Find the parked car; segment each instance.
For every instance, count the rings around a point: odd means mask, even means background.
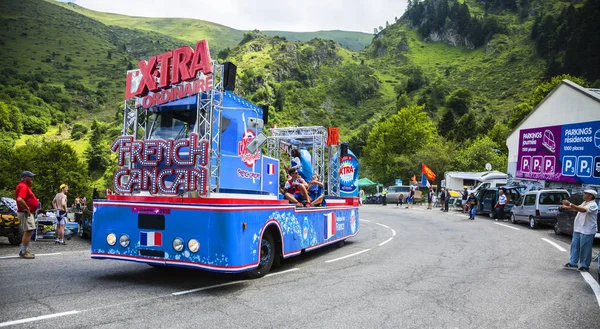
[[[555,225],[560,206],[565,199],[569,198],[569,192],[563,189],[550,189],[548,190],[542,190],[530,191],[521,196],[512,208],[510,216],[512,223],[523,222],[528,222],[531,229],[535,229],[541,224],[546,224]]]
[[[22,226],[18,219],[16,204],[15,200],[11,198],[2,197],[0,200],[0,236],[4,236],[8,237],[9,243],[15,246],[20,244],[22,240],[23,232]]]
[[[554,225],[554,231],[556,235],[573,235],[574,226],[574,220],[576,216],[577,212],[567,210],[559,208],[559,213],[558,213],[556,222]],[[566,199],[574,204],[579,205],[583,203],[583,195],[579,194],[575,194]],[[600,233],[597,233],[595,237],[596,239],[600,239]],[[600,199],[595,199],[595,203],[599,203]],[[598,221],[600,224],[600,212],[598,215]]]
[[[410,186],[389,186],[387,189],[387,193],[386,200],[387,198],[387,203],[391,203],[395,204],[399,195],[402,194],[405,203],[410,192]]]
[[[521,187],[493,187],[495,188],[480,189],[476,196],[479,200],[479,204],[477,208],[477,214],[488,214],[490,218],[496,218],[497,214],[494,207],[497,202],[499,193],[498,194],[499,189],[503,191],[507,198],[507,203],[504,212],[507,217],[516,201],[520,198],[521,194]]]

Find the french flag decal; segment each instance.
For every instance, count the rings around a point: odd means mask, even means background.
[[[324,214],[324,238],[325,240],[329,239],[334,236],[335,236],[336,232],[336,226],[335,213],[331,212],[332,213]]]
[[[140,246],[146,246],[150,247],[151,246],[162,246],[162,232],[140,232]]]
[[[275,165],[273,164],[267,164],[267,174],[270,175],[274,175],[275,173]]]

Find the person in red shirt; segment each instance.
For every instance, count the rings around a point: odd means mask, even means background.
[[[22,225],[24,233],[23,235],[21,249],[19,253],[19,256],[26,259],[34,259],[35,255],[27,250],[33,231],[35,228],[35,223],[34,214],[38,207],[39,201],[30,188],[35,175],[30,171],[23,171],[20,176],[21,181],[17,186],[15,192],[15,199],[17,203],[18,218]]]

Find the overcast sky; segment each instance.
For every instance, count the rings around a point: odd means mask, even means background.
[[[266,30],[303,31],[336,30],[358,31],[372,33],[374,27],[385,26],[386,21],[393,22],[395,17],[400,17],[406,9],[407,0],[249,0],[171,0],[167,1],[149,0],[70,0],[80,6],[97,11],[115,13],[131,16],[154,17],[179,17],[200,19],[220,24],[240,30],[249,30],[253,29]]]

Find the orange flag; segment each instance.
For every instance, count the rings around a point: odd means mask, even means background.
[[[425,164],[423,162],[422,167],[422,173],[426,175],[426,176],[429,181],[434,181],[436,177],[435,173]]]
[[[416,179],[416,175],[413,175],[411,178],[411,182],[412,180],[415,184],[419,184],[418,183]]]

